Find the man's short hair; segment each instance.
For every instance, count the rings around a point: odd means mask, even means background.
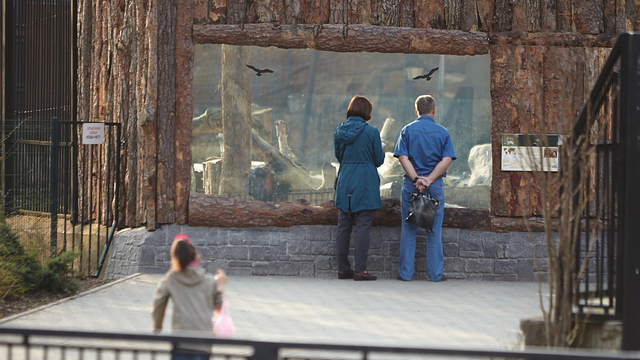
[[[435,101],[433,97],[429,95],[422,95],[417,98],[415,102],[415,107],[419,115],[423,115],[431,113],[435,107]]]

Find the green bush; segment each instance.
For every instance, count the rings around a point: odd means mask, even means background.
[[[5,223],[0,223],[0,299],[9,298],[19,298],[25,294],[41,291],[47,291],[56,293],[75,292],[78,288],[78,284],[70,276],[76,274],[71,265],[79,253],[70,251],[47,261],[46,266],[40,264],[35,253],[27,253],[14,232]]]

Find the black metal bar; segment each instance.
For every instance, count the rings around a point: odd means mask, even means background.
[[[119,215],[119,191],[120,185],[119,181],[120,177],[120,172],[121,130],[121,123],[115,123],[111,125],[116,127],[116,140],[115,171],[114,209],[113,212],[113,222],[97,267],[94,277],[99,277],[101,271],[117,227]]]
[[[625,155],[624,166],[626,173],[623,187],[625,191],[621,208],[622,212],[621,217],[624,246],[624,255],[622,312],[623,323],[622,350],[640,350],[640,307],[637,302],[640,297],[640,244],[637,237],[640,232],[640,222],[637,217],[640,212],[640,192],[637,187],[637,182],[640,177],[640,128],[638,119],[640,119],[640,100],[638,96],[640,89],[640,35],[622,34],[619,41],[625,43],[621,56],[621,89],[622,93],[620,107],[625,145],[624,146]]]
[[[58,163],[59,141],[59,129],[58,118],[54,117],[51,121],[51,151],[50,155],[51,159],[50,161],[51,167],[51,196],[50,203],[51,219],[51,241],[50,246],[51,252],[51,256],[55,256],[57,253],[57,239],[58,205]]]
[[[94,339],[109,340],[137,341],[149,344],[162,343],[174,344],[179,343],[240,346],[249,346],[254,348],[256,353],[261,352],[257,349],[265,349],[269,352],[278,351],[282,349],[319,350],[378,353],[437,355],[451,357],[491,357],[529,359],[549,359],[568,360],[597,359],[610,360],[617,359],[640,359],[640,352],[604,352],[577,350],[571,349],[512,351],[467,349],[425,348],[397,347],[393,346],[386,347],[382,346],[322,344],[253,341],[237,339],[227,339],[208,337],[165,335],[159,335],[132,333],[85,332],[73,331],[15,328],[0,327],[0,334],[22,335],[23,337],[34,336],[56,338]],[[65,348],[74,348],[66,343]],[[151,345],[151,350],[156,351],[155,346]],[[28,346],[37,346],[31,342]],[[87,348],[86,344],[81,346]],[[52,346],[48,341],[48,346]]]
[[[75,227],[78,223],[79,199],[79,185],[78,172],[79,168],[78,165],[79,145],[77,124],[71,124],[72,146],[72,166],[73,166],[71,174],[72,188],[72,192],[71,205],[72,209],[71,224],[73,226],[72,237],[72,244],[75,240]],[[66,122],[62,122],[63,124]]]

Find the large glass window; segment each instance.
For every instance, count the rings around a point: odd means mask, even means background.
[[[458,158],[452,165],[445,180],[446,202],[448,206],[489,208],[491,170],[490,129],[491,120],[489,55],[467,56],[365,53],[339,53],[302,49],[288,49],[218,45],[197,45],[194,70],[193,171],[192,191],[267,201],[284,201],[302,198],[316,205],[333,199],[333,181],[338,165],[334,155],[333,134],[336,126],[345,120],[348,103],[355,94],[365,96],[374,103],[371,124],[379,129],[387,146],[385,164],[379,168],[382,195],[399,197],[403,170],[392,154],[397,135],[403,126],[415,120],[414,101],[418,95],[429,94],[436,98],[438,111],[436,121],[450,131]],[[413,78],[427,73],[437,67],[430,80]]]

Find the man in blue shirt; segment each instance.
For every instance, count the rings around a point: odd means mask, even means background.
[[[416,242],[417,226],[404,222],[408,215],[411,193],[419,191],[423,192],[427,186],[432,196],[440,201],[432,231],[427,231],[428,239],[426,256],[428,273],[431,281],[443,281],[447,280],[442,271],[444,259],[441,238],[441,231],[445,204],[443,182],[447,169],[456,157],[449,132],[446,128],[435,123],[436,110],[434,97],[428,95],[422,95],[416,99],[415,104],[417,120],[405,126],[400,133],[394,151],[394,156],[398,158],[405,172],[402,190],[402,204],[401,211],[402,221],[401,240],[399,260],[399,280],[410,281],[415,271],[414,264]]]

